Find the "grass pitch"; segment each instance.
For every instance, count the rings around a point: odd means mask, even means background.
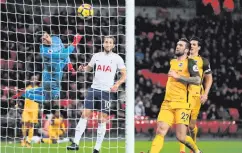
[[[25,148],[21,147],[19,143],[11,143],[1,142],[1,153],[92,153],[92,150],[95,144],[95,141],[87,141],[85,142],[81,142],[80,145],[80,150],[78,151],[68,151],[67,152],[66,147],[70,143],[56,144],[34,144],[33,143],[32,148]],[[227,141],[199,141],[198,143],[199,149],[200,147],[203,152],[204,153],[242,153],[242,141],[233,141],[229,140]],[[125,153],[125,142],[123,141],[116,142],[114,141],[105,141],[101,150],[100,153]],[[177,141],[169,141],[165,142],[164,147],[161,153],[179,153],[179,145]],[[139,153],[143,152],[145,153],[149,150],[151,143],[151,141],[136,141],[135,144],[135,153]],[[187,153],[191,152],[187,149]]]

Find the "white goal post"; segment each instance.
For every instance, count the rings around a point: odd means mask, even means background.
[[[127,69],[126,90],[126,153],[134,153],[135,149],[135,135],[134,128],[135,130],[134,123],[134,104],[135,100],[134,91],[135,83],[134,78],[135,80],[135,73],[134,75],[135,69],[135,56],[134,58],[135,52],[135,9],[134,0],[126,0],[126,61]]]

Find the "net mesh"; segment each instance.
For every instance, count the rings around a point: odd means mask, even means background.
[[[39,41],[33,33],[41,31],[45,31],[53,35],[59,36],[66,47],[73,41],[73,36],[78,33],[84,36],[74,53],[70,55],[70,58],[75,70],[81,65],[86,65],[90,60],[93,54],[102,50],[103,36],[107,35],[115,37],[117,41],[115,51],[125,60],[125,11],[124,2],[120,3],[119,0],[113,1],[78,1],[78,3],[61,0],[57,1],[37,0],[27,0],[21,1],[9,0],[1,1],[1,152],[5,153],[38,152],[55,152],[62,153],[67,152],[66,147],[70,138],[74,137],[76,125],[80,117],[85,95],[88,88],[91,84],[94,76],[93,72],[88,73],[70,72],[65,68],[61,86],[62,86],[60,99],[53,101],[49,104],[45,105],[40,105],[38,111],[38,121],[34,126],[34,136],[32,140],[31,148],[21,147],[22,133],[22,123],[25,101],[23,98],[13,99],[11,97],[23,89],[31,85],[35,85],[40,86],[43,65],[42,58],[39,53]],[[118,103],[112,107],[112,111],[109,115],[110,120],[107,124],[107,130],[104,143],[101,149],[105,152],[124,152],[125,125],[124,120],[125,95],[124,90],[124,84],[116,95]],[[48,136],[48,125],[51,121],[53,115],[49,115],[59,109],[64,119],[66,133],[58,140],[63,140],[64,143],[50,144],[46,144],[38,143],[42,137]],[[80,150],[84,152],[91,152],[96,141],[97,117],[98,113],[94,112],[88,123],[87,129],[81,142]],[[88,20],[84,20],[76,16],[78,7],[85,2],[93,5],[94,9],[94,16]],[[119,78],[119,72],[116,77]]]

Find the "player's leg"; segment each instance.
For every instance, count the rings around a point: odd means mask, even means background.
[[[22,135],[23,137],[21,141],[21,145],[22,147],[26,146],[26,141],[27,131],[28,129],[27,128],[27,124],[28,123],[24,122],[22,124]]]
[[[192,96],[188,98],[191,100],[189,100],[192,105],[191,106],[192,110],[191,111],[191,115],[190,119],[191,119],[189,124],[189,128],[191,135],[191,136],[195,143],[196,143],[196,139],[198,131],[198,129],[196,125],[196,121],[198,116],[201,105],[200,101],[200,97],[196,96]],[[184,153],[185,151],[185,145],[181,143],[180,144],[180,153]]]
[[[58,139],[59,139],[59,137],[64,133],[59,129],[53,129],[53,133],[55,133],[50,137],[51,143],[56,144]]]
[[[194,97],[195,106],[192,110],[191,115],[191,120],[189,125],[190,133],[191,131],[191,136],[193,139],[196,144],[197,132],[198,134],[198,129],[196,125],[197,118],[201,107],[200,98],[201,97]]]
[[[170,110],[166,107],[167,103],[165,102],[162,103],[161,109],[158,116],[157,123],[156,135],[152,142],[151,149],[150,148],[150,153],[158,153],[162,150],[164,142],[164,138],[167,133],[169,129],[173,124],[174,120],[174,114],[172,110]]]
[[[27,124],[28,126],[27,122],[28,123],[30,118],[28,112],[24,110],[22,114],[22,135],[23,137],[21,141],[21,145],[22,147],[26,146],[26,138],[28,129]]]
[[[149,153],[158,153],[162,150],[164,142],[164,138],[168,131],[170,127],[170,125],[165,122],[160,121],[158,122],[157,123],[156,135],[152,142],[151,148]]]
[[[30,128],[31,130],[31,121],[30,123],[31,120],[28,122],[27,122],[26,126],[27,124],[27,129],[28,137],[26,137],[25,142],[25,147],[30,148],[31,148],[31,140],[29,140],[29,133],[31,133]],[[31,115],[30,114],[30,116],[31,116]],[[32,140],[32,137],[31,138]]]
[[[56,136],[56,132],[55,131],[52,127],[51,124],[48,128],[48,137],[47,138],[43,138],[40,140],[44,143],[48,144],[52,144],[52,138]]]
[[[89,109],[84,108],[82,112],[82,115],[78,122],[78,123],[75,129],[75,137],[71,145],[66,147],[68,148],[66,149],[71,150],[79,150],[79,143],[82,136],[85,130],[87,125],[87,121],[92,111],[93,110]],[[85,100],[85,103],[89,101]]]
[[[92,112],[92,111],[94,108],[94,91],[91,87],[90,89],[88,89],[87,97],[85,98],[84,105],[84,109],[83,109],[81,118],[80,118],[75,130],[75,137],[72,144],[69,146],[67,146],[67,149],[70,150],[79,150],[79,143],[83,133],[84,133],[85,130],[87,125],[87,121]]]
[[[30,117],[31,117],[28,128],[28,139],[27,140],[28,144],[30,144],[32,140],[34,133],[34,124],[38,123],[38,110],[34,110],[30,112],[29,113]]]
[[[26,141],[27,143],[27,145],[28,147],[31,143],[34,133],[34,124],[33,123],[29,123],[28,133],[28,137]]]
[[[98,102],[101,103],[100,113],[98,117],[99,124],[98,122],[97,137],[96,142],[93,153],[98,153],[100,149],[106,133],[106,126],[108,119],[108,115],[110,111],[111,103],[114,98],[113,93],[109,92],[101,91],[95,91],[97,96]]]
[[[185,109],[177,109],[175,112],[175,118],[176,130],[176,134],[177,140],[184,144],[187,147],[195,153],[200,153],[200,152],[197,146],[193,140],[190,136],[187,136],[187,127],[189,124],[190,112],[192,111]]]
[[[189,103],[191,104],[191,108],[192,108],[190,117],[189,130],[194,141],[196,144],[196,139],[198,131],[198,129],[196,125],[196,121],[198,116],[201,105],[200,101],[200,97],[199,96],[195,96],[191,94],[190,93],[188,100],[189,98]],[[185,145],[182,143],[180,143],[180,153],[184,153],[185,151]]]
[[[186,147],[183,143],[179,142],[180,148],[180,153],[186,153],[186,150],[185,152],[186,148]]]
[[[106,127],[108,116],[106,113],[103,113],[101,112],[98,117],[98,122],[99,120],[97,131],[97,137],[96,142],[93,153],[98,153],[100,149],[106,133]]]

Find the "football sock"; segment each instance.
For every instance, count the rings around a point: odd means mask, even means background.
[[[196,144],[196,141],[198,130],[197,126],[195,126],[195,128],[191,130],[191,136],[193,139]]]
[[[151,148],[149,153],[159,153],[161,150],[163,146],[164,142],[164,136],[160,135],[156,135],[152,143]]]
[[[82,135],[84,132],[86,128],[87,123],[87,119],[81,118],[80,119],[77,125],[75,130],[75,134],[74,143],[77,143],[75,144],[79,145],[79,142],[82,136]]]
[[[23,139],[25,139],[27,134],[27,127],[24,123],[22,126],[22,131]]]
[[[97,150],[100,150],[101,146],[102,143],[106,132],[106,122],[102,123],[99,123],[98,125],[97,134],[97,138],[96,143],[94,148]]]
[[[179,143],[180,145],[180,152],[185,152],[185,145],[183,143]]]
[[[187,147],[195,153],[199,151],[199,150],[197,146],[193,140],[190,136],[186,136],[185,142],[184,143],[186,147]]]
[[[28,137],[27,141],[30,143],[32,139],[34,132],[34,127],[30,127],[28,131]]]

